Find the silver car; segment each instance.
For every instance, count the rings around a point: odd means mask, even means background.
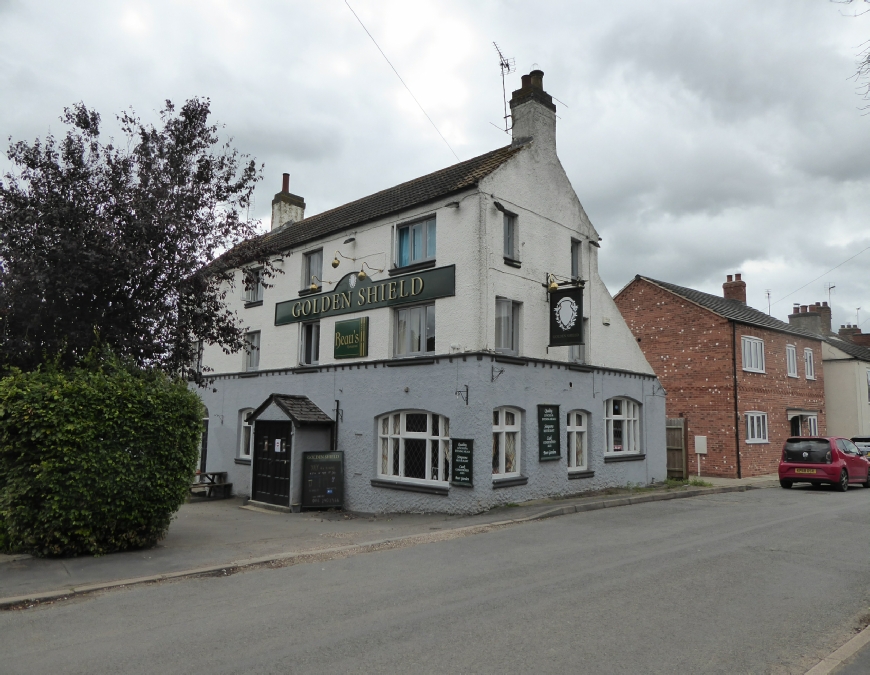
[[[870,436],[860,436],[858,437],[854,437],[850,439],[857,447],[862,456],[870,457]]]

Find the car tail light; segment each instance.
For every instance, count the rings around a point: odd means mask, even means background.
[[[832,463],[832,455],[830,449],[827,453],[825,458],[827,463]]]
[[[782,453],[781,461],[785,462],[787,461],[787,456],[785,447],[784,446]]]

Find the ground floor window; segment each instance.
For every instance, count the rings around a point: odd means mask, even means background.
[[[494,478],[519,474],[520,450],[520,430],[521,418],[520,411],[505,407],[493,410],[493,434],[492,469]]]
[[[747,412],[745,416],[746,422],[746,443],[768,443],[768,433],[767,414],[762,412]]]
[[[250,458],[253,438],[253,424],[248,420],[248,416],[253,412],[253,409],[244,409],[239,412],[240,420],[240,434],[238,454],[238,458]]]
[[[818,420],[816,415],[812,415],[807,417],[807,425],[808,435],[813,436],[818,436]]]
[[[640,452],[639,415],[640,406],[632,400],[623,398],[613,398],[605,401],[606,442],[605,454],[631,454]]]
[[[404,479],[413,479],[417,481],[445,483],[450,479],[450,445],[449,418],[440,415],[423,411],[402,411],[378,417],[379,443],[379,476]]]
[[[568,467],[569,471],[576,470],[585,470],[587,467],[587,413],[579,411],[570,411],[567,416],[568,450]]]

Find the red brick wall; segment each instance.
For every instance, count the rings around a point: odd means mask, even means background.
[[[694,446],[694,436],[706,436],[708,453],[701,456],[701,475],[737,477],[731,322],[649,282],[636,279],[615,297],[616,304],[667,392],[666,409],[668,417],[683,417],[687,419],[689,471],[697,476],[697,457]],[[783,442],[791,432],[785,408],[819,409],[819,433],[825,431],[821,342],[797,339],[789,335],[736,324],[741,476],[746,477],[776,472]],[[763,338],[767,373],[749,373],[742,371],[741,335]],[[745,411],[767,412],[769,444],[746,444]],[[786,342],[797,347],[799,378],[788,378],[786,374]],[[817,380],[808,382],[804,377],[803,347],[813,348]]]

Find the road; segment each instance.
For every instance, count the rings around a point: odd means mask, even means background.
[[[446,541],[278,569],[253,570],[222,578],[203,578],[136,587],[25,610],[0,612],[0,670],[4,673],[319,673],[323,672],[604,673],[802,673],[847,640],[866,617],[870,600],[867,545],[870,540],[870,490],[852,487],[846,494],[798,488],[793,490],[767,489],[637,505],[571,515]]]

